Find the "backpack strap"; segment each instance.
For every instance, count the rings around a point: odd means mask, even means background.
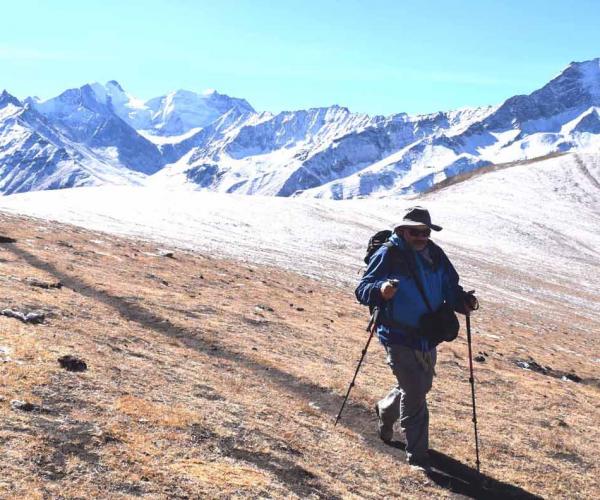
[[[388,252],[393,255],[393,257],[397,262],[401,260],[402,262],[408,270],[410,277],[414,280],[426,306],[430,312],[434,312],[424,290],[424,288],[417,271],[415,258],[411,251],[406,249],[402,250],[392,243],[388,241],[383,245],[388,248]]]
[[[416,283],[418,289],[425,303],[430,312],[434,312],[427,297],[426,293],[425,293],[423,285],[418,274],[413,267],[409,265],[409,269],[413,278]]]

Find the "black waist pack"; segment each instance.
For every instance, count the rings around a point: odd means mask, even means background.
[[[436,344],[453,341],[458,336],[459,330],[459,321],[455,312],[448,304],[444,303],[435,311],[426,313],[422,315],[419,321],[419,335]]]

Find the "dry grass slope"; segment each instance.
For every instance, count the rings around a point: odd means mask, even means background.
[[[437,379],[431,394],[432,442],[437,472],[429,478],[404,466],[401,442],[387,447],[376,438],[372,405],[393,383],[379,346],[373,343],[340,426],[332,424],[365,341],[366,311],[353,300],[352,290],[337,288],[280,270],[176,251],[172,258],[163,256],[152,243],[128,240],[50,222],[0,215],[3,233],[18,241],[0,244],[1,309],[42,310],[47,315],[43,324],[28,324],[0,315],[0,498],[8,498],[434,498],[598,498],[600,452],[598,366],[598,322],[589,324],[589,337],[571,338],[568,324],[524,310],[508,310],[482,296],[482,309],[474,319],[475,352],[486,351],[486,363],[476,363],[482,466],[487,481],[484,489],[476,482],[465,337],[441,348]],[[564,372],[575,371],[583,383],[568,382],[518,368],[514,361],[530,358]],[[66,372],[56,360],[67,353],[84,359],[89,369],[83,372]],[[43,289],[30,283],[28,277],[50,284],[60,281],[64,287]],[[17,409],[15,399],[34,405]]]

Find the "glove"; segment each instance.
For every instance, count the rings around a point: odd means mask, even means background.
[[[479,304],[478,300],[474,294],[474,290],[468,292],[464,292],[462,299],[466,307],[469,311],[473,311],[479,309]]]

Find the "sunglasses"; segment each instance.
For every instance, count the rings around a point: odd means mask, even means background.
[[[429,237],[431,233],[431,229],[429,228],[422,229],[412,228],[407,228],[407,230],[411,237]]]

